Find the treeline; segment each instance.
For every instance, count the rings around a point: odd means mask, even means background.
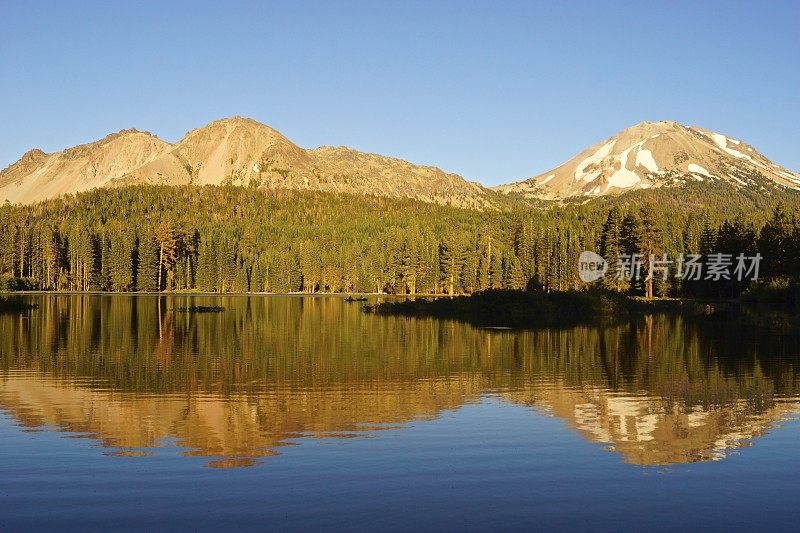
[[[2,288],[65,291],[197,291],[226,293],[263,292],[383,292],[399,294],[463,294],[489,289],[524,289],[548,292],[586,289],[587,285],[579,279],[578,257],[582,250],[595,250],[605,255],[613,269],[620,254],[641,254],[646,264],[649,254],[729,253],[762,254],[761,275],[793,275],[793,261],[800,256],[800,225],[795,195],[766,196],[758,210],[730,210],[738,193],[731,188],[727,209],[697,209],[690,198],[659,203],[656,195],[634,202],[624,196],[617,199],[544,209],[527,208],[482,212],[447,207],[416,201],[292,191],[267,192],[239,187],[181,187],[139,186],[95,191],[31,206],[0,206],[0,281]],[[654,277],[653,284],[616,279],[612,271],[600,282],[611,289],[638,294],[670,295],[697,294],[722,296],[738,294],[747,284],[734,281],[719,283],[682,280],[671,265],[666,281]]]

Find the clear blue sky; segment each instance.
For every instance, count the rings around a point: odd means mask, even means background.
[[[489,185],[521,179],[557,166],[583,148],[639,121],[668,119],[712,129],[747,141],[779,164],[800,171],[800,3],[796,1],[585,1],[508,2],[364,1],[205,3],[118,1],[45,2],[0,0],[0,167],[11,163],[32,146],[52,152],[132,126],[174,142],[190,129],[228,115],[248,116],[274,127],[301,146],[342,145],[437,166]]]

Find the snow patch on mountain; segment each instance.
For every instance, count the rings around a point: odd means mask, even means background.
[[[713,177],[711,173],[706,169],[703,167],[699,165],[694,163],[690,163],[688,166],[688,171],[696,173],[701,174],[708,177]]]
[[[788,172],[782,171],[778,171],[777,173],[783,177],[795,183],[800,183],[800,175],[794,174],[792,174]]]
[[[716,133],[712,133],[711,136],[717,146],[724,151],[729,154],[740,159],[745,159],[763,168],[764,166],[756,161],[753,160],[750,156],[739,151],[728,147],[727,142],[730,141],[734,141],[733,139],[729,139],[725,136],[721,134]],[[735,144],[739,144],[738,140]]]
[[[640,147],[636,155],[636,165],[645,167],[648,171],[653,172],[658,172],[659,168],[653,156],[651,151],[644,148]]]
[[[629,188],[635,185],[641,181],[641,178],[634,172],[626,168],[629,154],[632,150],[640,147],[642,143],[638,143],[623,151],[620,155],[620,169],[614,172],[609,179],[608,184],[608,188],[614,187],[619,188]]]
[[[550,174],[550,175],[543,179],[539,184],[540,185],[544,185],[550,181],[555,177],[555,174]]]
[[[574,178],[576,182],[583,180],[590,182],[597,178],[601,173],[599,170],[587,173],[585,169],[591,165],[598,163],[610,153],[616,141],[617,140],[611,140],[601,147],[596,152],[579,163],[575,171]]]
[[[712,140],[716,143],[715,144],[721,148],[723,148],[727,147],[727,137],[721,134],[715,133],[711,133]]]
[[[730,174],[729,173],[729,177],[737,182],[741,185],[747,185],[747,183],[734,175]]]

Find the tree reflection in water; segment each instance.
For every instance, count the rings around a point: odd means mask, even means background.
[[[493,393],[506,402],[533,407],[532,416],[544,410],[560,418],[586,438],[605,445],[631,464],[659,465],[723,459],[732,448],[748,445],[788,414],[800,412],[796,329],[775,331],[717,319],[650,316],[625,324],[518,331],[485,330],[456,322],[368,315],[338,298],[288,297],[136,296],[31,296],[40,308],[15,315],[0,315],[0,407],[26,428],[49,428],[99,440],[108,455],[151,456],[164,438],[175,439],[186,455],[209,457],[208,467],[225,468],[257,465],[302,437],[355,438],[420,420],[430,420]],[[226,307],[222,313],[194,314],[175,310],[200,305]]]

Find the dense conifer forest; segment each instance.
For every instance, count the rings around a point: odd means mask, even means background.
[[[660,296],[737,296],[748,284],[736,280],[690,281],[677,276],[677,264],[667,265],[666,282],[659,274],[651,283],[618,279],[613,271],[621,254],[642,254],[645,270],[650,253],[675,259],[681,254],[762,254],[760,276],[775,279],[794,277],[794,261],[800,257],[800,202],[794,193],[749,194],[729,188],[711,189],[704,187],[640,192],[586,203],[476,211],[407,200],[293,191],[266,192],[250,188],[137,186],[100,190],[29,206],[5,205],[0,208],[0,287],[7,290],[100,291],[128,292],[189,291],[228,293],[263,292],[383,292],[397,294],[464,294],[489,289],[521,289],[547,292],[581,290],[589,286],[578,278],[577,258],[582,250],[596,250],[608,260],[611,272],[593,285],[627,293]]]

